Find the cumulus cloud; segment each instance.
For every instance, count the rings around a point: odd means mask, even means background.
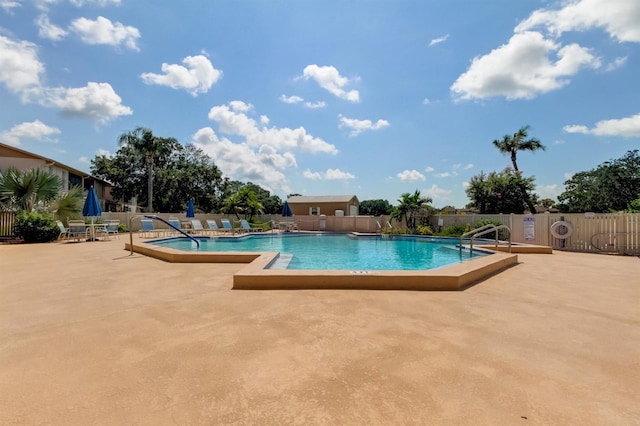
[[[215,69],[207,57],[203,55],[198,55],[194,56],[187,56],[182,61],[184,65],[162,63],[161,68],[163,74],[147,73],[140,74],[144,83],[158,85],[167,86],[174,89],[183,89],[195,97],[202,93],[206,93],[222,76],[222,71]]]
[[[352,81],[345,77],[341,76],[338,70],[332,66],[320,66],[313,64],[305,67],[303,71],[303,78],[308,79],[312,79],[318,83],[323,88],[339,98],[355,103],[359,102],[359,92],[356,90],[345,91],[344,87]]]
[[[60,40],[66,36],[68,32],[62,28],[55,25],[50,22],[48,16],[42,13],[36,20],[35,22],[38,29],[38,35],[42,38],[50,39],[55,41]]]
[[[432,172],[435,170],[433,167],[429,166],[425,168],[425,172],[431,173]]]
[[[423,190],[422,193],[432,199],[434,204],[438,204],[441,205],[450,203],[452,199],[451,196],[454,191],[442,188],[441,188],[434,184],[431,187]]]
[[[640,42],[640,2],[627,0],[575,0],[562,3],[563,7],[559,9],[540,9],[535,11],[515,28],[515,32],[522,32],[541,27],[557,37],[568,31],[583,31],[595,28],[602,28],[613,38],[621,42]]]
[[[621,67],[625,65],[627,61],[627,57],[618,57],[613,61],[608,64],[607,65],[605,69],[607,71],[612,71]]]
[[[78,34],[83,42],[94,45],[103,45],[118,46],[123,45],[130,49],[138,51],[137,41],[140,37],[140,33],[137,28],[130,26],[126,26],[119,22],[113,23],[108,19],[100,16],[95,20],[84,18],[79,18],[73,21],[69,28],[74,32]]]
[[[549,198],[550,199],[556,199],[558,195],[562,192],[557,184],[552,184],[548,185],[536,185],[535,191],[541,199]]]
[[[563,127],[563,131],[570,133],[574,133],[589,134],[599,136],[639,137],[640,137],[640,113],[629,117],[618,119],[603,120],[596,123],[595,127],[590,129],[586,126],[582,125],[568,125]]]
[[[253,105],[240,101],[234,101],[227,104],[212,107],[208,116],[218,127],[217,132],[227,136],[219,136],[213,128],[209,127],[198,130],[192,139],[194,144],[211,156],[222,172],[234,179],[255,182],[268,189],[289,192],[289,187],[284,171],[298,166],[294,152],[298,150],[314,153],[338,154],[336,147],[319,138],[312,136],[302,127],[294,129],[288,128],[268,127],[269,121],[266,116],[260,116],[259,120],[252,118],[255,114]],[[339,171],[335,171],[325,176],[339,176]]]
[[[303,101],[305,100],[301,97],[293,95],[294,96],[287,96],[283,94],[282,94],[279,99],[283,102],[289,104],[295,104]]]
[[[102,6],[102,7],[110,5],[116,5],[116,6],[121,4],[121,0],[69,0],[71,4],[77,7],[81,7],[85,5],[86,4],[93,4],[98,6]]]
[[[9,144],[16,146],[21,145],[21,139],[26,138],[44,141],[57,142],[56,140],[49,138],[49,136],[62,133],[58,128],[49,126],[38,120],[30,122],[24,122],[13,127],[10,130],[0,133],[0,140]]]
[[[73,88],[49,88],[43,89],[38,98],[38,102],[45,106],[51,106],[59,108],[63,114],[76,117],[84,117],[94,119],[100,122],[107,122],[114,118],[121,116],[131,115],[132,111],[129,107],[122,104],[122,99],[113,89],[109,83],[103,83],[89,82],[85,87]]]
[[[36,45],[26,41],[14,41],[4,36],[0,35],[0,82],[5,85],[10,92],[15,93],[23,93],[30,89],[41,86],[40,77],[44,72],[45,68],[38,58]]]
[[[0,0],[0,8],[2,8],[5,12],[9,14],[13,14],[13,10],[14,8],[21,7],[21,5],[19,2],[10,0]]]
[[[537,32],[526,32],[513,35],[509,42],[483,56],[474,58],[469,69],[456,80],[450,88],[458,99],[481,99],[498,96],[503,96],[509,99],[530,99],[547,92],[561,88],[569,82],[568,78],[585,66],[595,68],[600,67],[600,60],[587,49],[575,44],[563,46],[549,39],[544,38],[542,34]],[[551,55],[556,57],[555,61],[549,60]]]
[[[364,131],[370,130],[374,131],[390,126],[389,121],[381,119],[374,123],[370,120],[361,120],[344,117],[341,113],[339,116],[339,128],[345,128],[351,129],[350,136],[356,136]]]
[[[308,169],[303,172],[303,176],[308,179],[315,180],[348,180],[356,178],[353,174],[336,169],[328,169],[324,172],[313,172]]]
[[[449,36],[448,34],[441,37],[433,39],[430,41],[429,46],[433,46],[443,42],[447,40]]]
[[[317,109],[326,107],[326,103],[323,101],[317,101],[315,102],[305,102],[304,106],[307,108],[312,109]]]
[[[409,170],[407,169],[397,174],[397,176],[401,181],[406,182],[424,181],[427,179],[426,178],[423,174],[416,170]]]

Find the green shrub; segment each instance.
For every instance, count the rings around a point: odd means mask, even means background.
[[[465,232],[469,230],[467,225],[458,224],[454,224],[444,228],[437,234],[441,236],[458,237],[465,233]]]
[[[60,233],[60,231],[54,219],[50,216],[35,212],[22,212],[17,215],[15,220],[14,231],[15,235],[23,239],[23,241],[27,243],[50,242],[56,240]]]
[[[418,235],[433,235],[433,233],[432,229],[428,226],[423,225],[419,225],[416,231]]]

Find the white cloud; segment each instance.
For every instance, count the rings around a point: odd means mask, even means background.
[[[422,103],[423,105],[427,105],[431,103],[431,101],[427,98],[425,98]]]
[[[52,142],[57,142],[57,141],[49,138],[49,136],[62,133],[58,128],[49,126],[38,120],[31,122],[24,122],[13,127],[8,131],[0,133],[0,140],[9,144],[17,146],[21,144],[21,138],[27,138]]]
[[[445,172],[441,173],[435,174],[435,176],[442,178],[450,177],[451,175],[452,174],[448,172]]]
[[[324,172],[312,172],[308,169],[303,172],[303,176],[308,179],[315,180],[348,180],[356,178],[353,174],[336,169],[328,169]]]
[[[598,121],[595,126],[591,129],[583,125],[568,125],[563,127],[563,131],[570,133],[590,134],[600,136],[640,137],[640,113],[632,116],[620,119],[613,119]]]
[[[100,16],[96,20],[92,20],[85,18],[78,18],[71,23],[70,29],[79,35],[82,41],[88,44],[101,44],[113,46],[117,46],[124,44],[127,48],[138,51],[137,41],[140,37],[140,33],[137,28],[130,26],[126,26],[119,22],[113,23],[108,19]]]
[[[387,120],[379,119],[375,124],[370,120],[361,120],[344,117],[341,113],[339,116],[339,128],[345,127],[351,129],[350,136],[356,136],[364,131],[369,130],[379,130],[386,127],[390,125]]]
[[[538,32],[515,33],[508,43],[497,48],[486,55],[474,58],[468,70],[457,79],[450,88],[458,99],[482,99],[501,95],[509,99],[531,99],[540,94],[561,88],[569,82],[568,77],[574,75],[584,66],[596,68],[600,66],[600,61],[587,49],[575,44],[563,46],[551,40],[545,38]],[[553,53],[557,58],[555,63],[548,58]]]
[[[556,199],[558,195],[562,192],[557,184],[552,184],[548,185],[537,185],[535,191],[541,199],[548,198],[552,199]]]
[[[434,184],[431,187],[423,190],[423,194],[433,199],[433,204],[440,205],[448,204],[452,201],[451,196],[453,191],[441,188]]]
[[[265,115],[261,115],[260,118],[260,123],[263,125],[268,125],[270,121],[270,119]]]
[[[86,4],[94,4],[102,7],[107,6],[112,4],[117,6],[121,4],[121,0],[69,0],[71,4],[77,7],[81,7],[85,5]]]
[[[91,118],[101,122],[107,122],[119,116],[131,115],[132,111],[129,107],[122,104],[122,99],[115,92],[109,83],[103,83],[89,82],[85,87],[75,88],[53,88],[43,89],[40,96],[37,101],[44,106],[53,106],[58,108],[66,115]]]
[[[208,118],[218,123],[220,132],[244,138],[247,144],[254,147],[265,145],[272,146],[279,150],[299,149],[311,152],[322,152],[336,155],[338,151],[335,146],[311,135],[302,127],[296,129],[269,127],[259,127],[255,120],[246,114],[253,106],[240,101],[234,101],[227,105],[222,105],[211,108]]]
[[[323,88],[339,98],[355,103],[359,102],[359,92],[355,90],[346,91],[343,87],[352,81],[347,78],[342,76],[334,66],[320,66],[313,64],[305,67],[303,71],[303,77],[306,79],[313,79]]]
[[[207,93],[211,86],[217,82],[222,75],[222,71],[215,69],[207,57],[203,55],[198,55],[194,56],[187,56],[182,61],[183,65],[162,63],[161,68],[163,74],[147,73],[140,74],[144,83],[165,86],[175,89],[183,89],[195,97],[202,93]]]
[[[627,61],[627,57],[618,57],[612,62],[608,64],[607,65],[605,69],[607,71],[612,71],[621,67],[625,65]]]
[[[10,92],[24,94],[27,90],[35,88],[40,86],[40,76],[45,70],[44,65],[40,62],[38,58],[36,45],[26,41],[14,41],[4,36],[0,35],[0,82],[4,84]]]
[[[99,156],[105,156],[109,158],[113,157],[113,155],[110,151],[100,148],[97,150],[96,151],[96,155]]]
[[[56,41],[61,39],[65,37],[68,33],[66,30],[51,23],[47,15],[41,14],[35,21],[38,28],[38,34],[40,37]]]
[[[87,164],[89,163],[89,161],[88,157],[84,156],[82,156],[78,158],[78,162],[80,163]]]
[[[10,0],[0,0],[0,8],[1,8],[7,13],[11,15],[13,14],[13,9],[22,6],[19,2]]]
[[[429,46],[432,46],[443,42],[447,40],[449,36],[448,33],[447,35],[437,38],[431,40],[429,44]]]
[[[312,109],[317,109],[326,107],[326,103],[323,101],[317,101],[315,102],[305,102],[304,106],[307,108]]]
[[[423,174],[416,170],[405,170],[397,174],[397,176],[401,181],[406,182],[424,181],[427,179],[426,178]]]
[[[287,96],[283,94],[282,94],[279,99],[283,102],[289,104],[294,104],[302,102],[304,99],[298,96],[292,95],[294,96]]]
[[[435,169],[433,167],[429,166],[424,169],[426,173],[427,172],[430,173],[434,171]]]
[[[469,164],[465,165],[463,169],[465,170],[469,170],[473,168],[475,166],[471,163],[467,163]]]
[[[563,8],[554,10],[546,9],[540,9],[535,11],[514,29],[518,32],[530,30],[534,28],[543,27],[556,37],[565,32],[574,31],[583,31],[595,28],[603,28],[611,37],[616,39],[620,42],[640,42],[640,3],[636,0],[575,0],[563,3]]]

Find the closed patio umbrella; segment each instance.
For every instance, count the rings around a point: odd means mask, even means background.
[[[98,197],[93,186],[90,187],[90,188],[83,207],[82,213],[84,217],[91,217],[91,221],[92,229],[91,228],[92,236],[92,240],[95,239],[93,223],[94,223],[94,218],[102,215],[102,211]]]
[[[293,215],[292,211],[287,200],[286,202],[285,200],[282,211],[282,216],[285,217],[292,217]]]
[[[188,203],[188,205],[186,213],[186,217],[189,218],[194,218],[195,216],[195,211],[194,206],[193,199],[190,199]]]

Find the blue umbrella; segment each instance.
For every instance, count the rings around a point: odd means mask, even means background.
[[[195,216],[195,211],[194,206],[193,199],[190,199],[188,203],[188,205],[186,213],[186,217],[189,218],[194,218]]]
[[[94,238],[93,232],[94,230],[93,226],[93,222],[94,218],[102,215],[102,210],[97,195],[93,186],[91,186],[85,201],[82,212],[83,216],[92,218],[92,238]]]
[[[286,202],[285,200],[282,211],[282,216],[285,217],[292,217],[293,215],[292,211],[287,200]]]

